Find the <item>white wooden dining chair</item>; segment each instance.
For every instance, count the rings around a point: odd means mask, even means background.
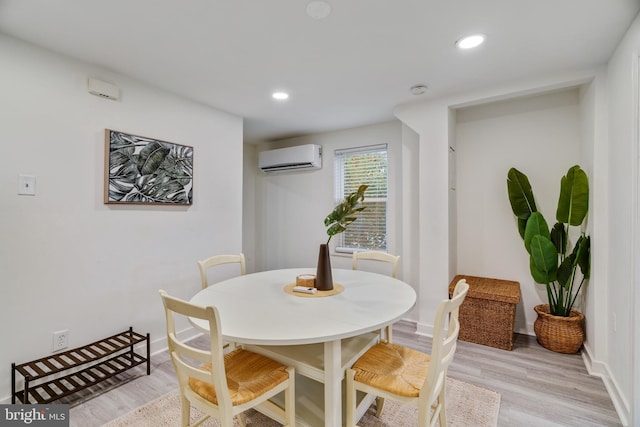
[[[390,264],[391,270],[391,277],[397,278],[400,256],[390,254],[386,252],[373,250],[369,251],[353,252],[352,259],[352,270],[358,270],[359,261],[367,261],[382,262]],[[382,330],[380,332],[381,339],[391,342],[392,336],[392,326],[388,325]]]
[[[183,427],[196,426],[209,417],[217,418],[222,427],[233,427],[233,419],[236,415],[240,424],[244,427],[246,422],[241,414],[252,407],[286,426],[295,427],[295,370],[269,358],[239,347],[224,355],[219,314],[215,307],[202,307],[168,295],[165,291],[159,290],[165,309],[168,347],[171,358],[179,383],[181,407],[181,423]],[[194,347],[179,339],[175,326],[177,316],[201,319],[209,323],[210,348],[206,350]],[[206,415],[191,425],[190,415],[192,405]],[[284,392],[284,409],[268,399]]]
[[[418,423],[419,427],[434,426],[438,420],[441,426],[447,426],[445,406],[447,370],[454,357],[460,325],[458,318],[459,309],[470,287],[463,278],[456,285],[451,299],[446,299],[438,304],[434,325],[432,348],[430,355],[392,343],[382,342],[368,350],[346,373],[346,399],[347,427],[356,427],[356,415],[359,409],[356,405],[356,392],[360,391],[372,394],[383,399],[389,398],[405,404],[410,404],[418,408]],[[378,399],[377,416],[381,414],[384,401]]]
[[[385,262],[391,264],[391,276],[397,279],[398,268],[399,264],[400,256],[393,255],[386,252],[373,250],[367,251],[353,252],[352,259],[352,270],[358,270],[358,262],[362,260],[368,260]]]
[[[224,264],[238,263],[240,268],[240,275],[246,275],[246,267],[244,253],[239,254],[232,254],[216,255],[203,260],[198,261],[198,265],[200,273],[202,288],[208,287],[207,271],[212,267]]]

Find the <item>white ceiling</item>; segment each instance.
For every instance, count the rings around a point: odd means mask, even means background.
[[[244,117],[245,140],[274,139],[392,120],[395,105],[445,96],[508,82],[590,68],[606,63],[640,8],[640,0],[327,0],[333,10],[326,19],[314,19],[306,14],[307,0],[0,0],[0,32],[138,79],[211,106]],[[453,44],[461,35],[478,32],[488,35],[486,43],[475,51],[459,52]],[[269,96],[275,90],[288,90],[291,99],[275,103]],[[409,87],[418,83],[428,84],[429,90],[419,97],[410,94]]]

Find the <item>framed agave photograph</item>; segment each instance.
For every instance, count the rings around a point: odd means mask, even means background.
[[[105,129],[105,181],[104,204],[151,204],[174,205],[191,205],[193,196],[193,147],[181,145],[113,130]]]

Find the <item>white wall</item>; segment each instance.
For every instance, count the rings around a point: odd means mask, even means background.
[[[640,305],[638,264],[638,234],[640,230],[638,203],[639,190],[638,177],[638,139],[639,103],[638,64],[640,53],[640,15],[635,20],[610,61],[607,71],[609,130],[608,134],[609,154],[608,194],[609,220],[609,258],[607,311],[610,318],[602,320],[608,323],[607,333],[611,350],[608,354],[607,365],[611,375],[613,387],[620,391],[620,399],[632,425],[640,425],[640,316],[638,312]],[[615,315],[615,328],[612,320]]]
[[[519,281],[523,300],[517,309],[516,330],[533,335],[533,323],[536,317],[533,306],[547,301],[545,287],[534,282],[529,273],[529,259],[517,229],[517,224],[508,201],[506,179],[509,168],[514,167],[527,175],[532,185],[538,209],[542,212],[551,227],[554,223],[561,178],[572,165],[581,163],[581,134],[579,100],[579,91],[575,89],[497,102],[459,109],[456,114],[457,240],[457,273]]]
[[[609,149],[607,129],[606,73],[603,68],[597,74],[591,83],[580,88],[580,105],[581,109],[583,142],[582,146],[586,164],[592,167],[584,169],[590,178],[590,187],[591,193],[588,223],[589,234],[598,238],[591,241],[591,259],[599,261],[592,264],[590,284],[582,308],[585,315],[585,326],[586,342],[583,353],[586,364],[593,374],[603,375],[606,379],[609,375],[604,364],[608,359],[608,345],[609,313],[607,307],[608,289],[608,256],[610,243],[608,230],[609,216],[608,163]]]
[[[39,49],[0,35],[0,49],[3,58],[0,73],[1,156],[0,161],[0,278],[2,285],[0,308],[3,343],[0,347],[0,400],[8,398],[10,387],[10,362],[23,362],[51,354],[52,331],[70,329],[69,347],[79,346],[132,327],[140,332],[149,332],[159,348],[165,345],[164,313],[157,290],[161,288],[186,299],[200,288],[196,260],[216,253],[240,251],[242,242],[242,119],[157,90],[122,76]],[[104,128],[110,128],[194,147],[194,203],[191,207],[119,206],[103,205],[104,159]],[[89,95],[86,89],[88,75],[112,82],[120,87],[122,96],[118,102]],[[37,175],[37,195],[17,196],[18,174]]]
[[[245,257],[246,269],[247,273],[252,273],[258,271],[256,268],[256,241],[257,231],[256,198],[257,196],[256,189],[258,157],[258,145],[245,143],[243,150],[243,246],[243,250]]]
[[[448,284],[452,277],[450,269],[456,264],[450,262],[450,236],[452,232],[450,222],[454,220],[449,204],[449,146],[453,143],[450,138],[451,127],[450,122],[453,117],[447,104],[441,100],[423,104],[407,106],[396,111],[396,116],[418,135],[419,143],[418,156],[419,162],[418,193],[414,195],[418,200],[418,224],[410,224],[417,232],[419,251],[419,258],[413,257],[412,260],[418,264],[418,278],[417,327],[419,333],[431,334],[436,307],[439,301],[447,297]]]
[[[402,175],[401,179],[402,197],[400,221],[398,223],[398,227],[402,236],[401,243],[401,248],[398,252],[403,254],[400,262],[401,276],[405,282],[413,284],[418,293],[420,289],[420,263],[421,259],[419,233],[420,215],[419,217],[420,189],[419,175],[420,165],[419,135],[403,123],[402,128]],[[411,320],[417,321],[419,309],[418,304],[410,316]]]
[[[245,170],[245,189],[255,188],[255,215],[246,216],[250,224],[245,224],[245,230],[254,227],[256,231],[254,246],[255,270],[262,270],[302,266],[316,267],[319,245],[327,240],[326,229],[323,223],[325,217],[334,208],[334,151],[337,149],[387,143],[389,148],[389,178],[388,251],[401,256],[401,276],[411,284],[412,269],[416,262],[410,255],[402,252],[405,247],[415,246],[415,237],[404,235],[401,226],[403,219],[410,222],[415,216],[411,211],[411,205],[416,199],[403,200],[408,196],[402,188],[403,174],[417,173],[415,160],[407,156],[417,147],[409,139],[403,142],[403,127],[397,120],[387,123],[288,139],[258,146],[247,146],[245,150],[252,163],[249,170]],[[321,170],[282,173],[278,174],[263,174],[257,170],[256,151],[310,143],[319,144],[323,149],[323,165]],[[351,256],[332,254],[332,268],[351,268]],[[404,170],[402,166],[403,162],[414,165]],[[249,253],[252,249],[247,241],[244,249]],[[403,203],[407,204],[407,210],[403,210]]]

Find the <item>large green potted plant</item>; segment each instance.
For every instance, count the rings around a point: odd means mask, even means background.
[[[337,205],[331,213],[327,215],[324,221],[328,238],[326,243],[320,245],[316,275],[316,289],[323,291],[328,291],[333,289],[333,285],[328,244],[333,236],[341,233],[345,231],[349,225],[357,219],[357,214],[366,208],[360,204],[364,199],[364,195],[369,185],[360,185],[358,189],[347,196],[341,203]]]
[[[539,342],[546,348],[557,352],[574,353],[581,348],[584,338],[584,332],[582,328],[583,314],[573,308],[581,289],[590,276],[590,237],[585,234],[584,226],[588,211],[589,197],[589,185],[586,173],[577,165],[570,168],[567,173],[561,180],[555,225],[550,230],[542,214],[537,210],[531,186],[526,175],[514,168],[509,169],[507,183],[509,200],[514,214],[517,218],[518,228],[529,256],[530,271],[535,282],[546,286],[548,304],[543,304],[533,307],[538,316],[534,324],[534,329]],[[576,235],[577,239],[572,247],[570,241]]]

